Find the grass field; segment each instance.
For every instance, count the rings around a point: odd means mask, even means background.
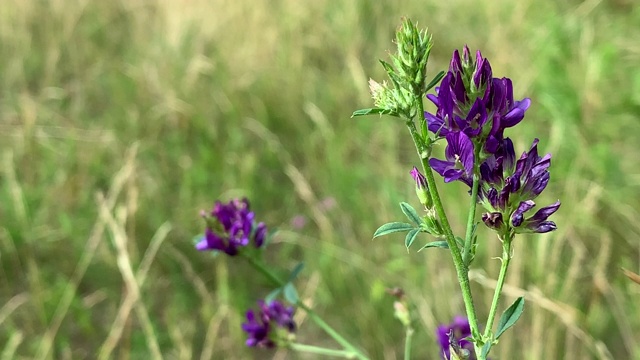
[[[492,359],[640,359],[640,286],[626,279],[620,267],[639,272],[640,263],[640,7],[634,0],[540,1],[411,1],[177,0],[171,1],[3,0],[0,11],[0,359],[148,359],[301,358],[294,354],[248,350],[240,327],[245,310],[270,291],[268,284],[241,263],[193,250],[192,238],[204,228],[198,210],[210,208],[216,199],[248,196],[258,217],[279,231],[268,257],[285,270],[302,259],[307,265],[298,282],[301,296],[336,329],[362,346],[373,359],[402,359],[404,333],[384,288],[404,287],[416,311],[415,359],[438,359],[434,328],[464,311],[451,260],[443,250],[406,253],[401,236],[370,240],[380,224],[400,219],[399,201],[416,202],[409,171],[418,161],[404,125],[390,118],[349,118],[353,110],[373,105],[367,87],[368,78],[384,79],[378,58],[386,58],[396,26],[404,15],[431,29],[435,42],[430,64],[431,74],[446,68],[452,51],[467,44],[490,59],[495,76],[513,78],[516,98],[531,97],[532,104],[522,125],[509,133],[520,153],[538,136],[540,151],[553,153],[552,178],[540,204],[561,200],[563,205],[554,217],[559,230],[542,236],[517,238],[503,306],[522,294],[528,299],[524,317],[492,352]],[[480,319],[485,319],[499,268],[500,244],[485,230],[471,276]],[[462,233],[468,196],[461,185],[441,186],[455,230]],[[307,319],[301,319],[299,342],[338,347]],[[307,218],[306,226],[294,229],[290,220],[298,215]]]

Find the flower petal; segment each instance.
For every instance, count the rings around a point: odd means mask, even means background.
[[[524,218],[524,213],[528,211],[535,206],[535,202],[531,200],[526,200],[528,201],[521,201],[517,209],[515,210],[511,216],[511,220],[512,226],[516,227],[520,226],[523,222]]]

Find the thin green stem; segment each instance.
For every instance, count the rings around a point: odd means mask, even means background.
[[[362,352],[349,342],[340,335],[312,310],[299,300],[297,305],[306,311],[309,317],[330,336],[346,349],[350,351],[354,354],[354,357],[360,360],[368,360],[368,357],[362,353]]]
[[[433,201],[433,204],[444,232],[447,243],[451,253],[461,290],[465,307],[471,330],[475,340],[482,340],[477,338],[480,334],[476,313],[471,292],[468,274],[468,268],[463,261],[462,256],[444,209],[437,188],[432,170],[428,162],[429,149],[427,149],[423,139],[418,134],[413,119],[408,119],[407,124],[420,158],[425,176],[427,180],[428,189]],[[421,95],[415,99],[421,119],[424,113],[424,109]],[[481,356],[481,349],[482,345],[481,341],[475,341],[474,346],[476,355],[479,360],[484,360]]]
[[[343,337],[332,328],[319,316],[305,304],[301,301],[299,299],[295,305],[304,310],[312,320],[330,336],[347,350],[353,353],[354,357],[360,360],[369,360],[362,352]],[[282,287],[287,284],[274,274],[259,261],[252,256],[240,253],[248,260],[250,264],[277,286]]]
[[[411,326],[407,326],[406,329],[405,343],[404,360],[410,360],[411,356],[411,349],[412,339],[414,332],[413,328]]]
[[[477,200],[480,180],[476,170],[474,172],[472,187],[472,191],[469,210],[468,214],[466,231],[463,254],[463,261],[466,266],[470,265],[471,258],[473,230],[475,223],[475,219],[477,204]]]
[[[352,359],[356,358],[356,354],[351,351],[331,349],[297,343],[289,344],[289,348],[296,351],[309,353],[321,355],[339,357],[343,358]]]
[[[427,159],[421,159],[430,193],[432,197],[434,206],[444,232],[447,243],[451,252],[461,290],[464,303],[472,334],[480,334],[476,313],[471,292],[468,274],[468,268],[464,263],[457,243],[448,220],[438,193],[432,170],[429,165]],[[481,360],[481,344],[474,342],[474,346],[477,357]]]
[[[497,310],[498,305],[502,290],[505,280],[511,256],[511,244],[513,237],[508,235],[503,241],[503,252],[501,260],[501,266],[500,271],[491,306],[484,334],[484,338],[488,338],[491,333]]]
[[[242,252],[241,251],[241,255],[257,270],[277,286],[281,287],[287,284],[274,274],[268,269],[259,261],[253,257]]]

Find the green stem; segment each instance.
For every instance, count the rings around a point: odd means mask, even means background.
[[[309,353],[328,356],[341,357],[343,358],[352,359],[356,357],[355,353],[351,351],[339,350],[325,348],[309,345],[294,343],[289,345],[289,348],[296,351]]]
[[[368,358],[358,349],[333,329],[326,322],[304,303],[299,299],[295,305],[304,310],[312,320],[330,336],[346,349],[352,353],[354,357],[360,360],[368,360]],[[282,287],[287,284],[274,274],[259,261],[247,254],[241,253],[245,259],[247,259],[251,265],[264,275],[278,287]]]
[[[497,310],[498,305],[502,290],[505,280],[511,256],[511,243],[513,238],[511,235],[507,235],[503,242],[503,252],[501,260],[501,266],[500,271],[491,306],[484,334],[484,338],[488,338],[491,333]]]
[[[462,256],[444,209],[437,188],[432,170],[428,162],[429,149],[427,149],[422,138],[417,133],[413,119],[408,119],[407,124],[419,155],[428,185],[428,189],[433,201],[433,204],[444,232],[447,243],[451,253],[461,290],[467,316],[474,339],[474,348],[476,356],[479,360],[485,360],[481,355],[482,342],[480,338],[480,332],[470,287],[468,272],[468,268],[463,261]],[[422,96],[417,96],[416,101],[421,119],[423,118],[424,110]]]
[[[473,181],[472,186],[472,191],[468,216],[467,221],[465,240],[463,254],[463,261],[466,266],[469,266],[471,259],[471,254],[473,231],[475,220],[476,211],[477,205],[477,201],[479,186],[480,181],[479,180],[478,172],[474,171]],[[477,155],[475,159],[478,159]]]
[[[368,360],[368,357],[362,353],[362,352],[349,342],[340,335],[312,310],[299,300],[297,305],[306,311],[309,317],[330,336],[346,349],[353,353],[354,357],[360,360]]]
[[[407,325],[406,329],[405,346],[404,356],[404,360],[410,360],[411,356],[411,347],[412,339],[414,331],[412,327]]]
[[[444,232],[447,243],[451,252],[454,264],[461,290],[464,303],[472,334],[480,335],[480,332],[470,287],[470,283],[468,275],[468,268],[463,261],[461,254],[445,212],[437,190],[435,181],[432,170],[429,165],[427,159],[422,159],[422,162],[430,193],[432,197],[434,205]],[[481,360],[481,350],[482,344],[474,341],[474,346],[477,358]]]
[[[268,269],[259,261],[253,257],[243,252],[240,252],[241,256],[242,256],[256,269],[277,286],[281,287],[287,284],[274,274]]]

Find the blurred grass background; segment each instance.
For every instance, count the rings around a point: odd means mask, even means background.
[[[431,75],[447,67],[451,51],[466,44],[489,57],[496,76],[513,78],[516,98],[531,97],[533,103],[523,123],[508,133],[521,153],[539,136],[541,152],[553,152],[552,180],[539,204],[562,200],[555,233],[517,239],[502,308],[522,294],[528,299],[524,317],[494,350],[493,359],[640,359],[640,287],[621,275],[621,266],[637,272],[640,266],[640,156],[640,7],[634,0],[540,1],[411,1],[177,0],[171,1],[5,0],[0,7],[0,359],[143,359],[161,355],[168,359],[301,358],[283,351],[246,350],[240,326],[245,310],[270,291],[268,284],[235,260],[194,251],[191,239],[203,229],[197,211],[210,208],[215,199],[248,196],[259,219],[280,230],[268,257],[284,270],[303,259],[307,266],[299,281],[300,295],[342,334],[360,344],[374,360],[402,358],[403,329],[393,317],[392,298],[383,291],[388,287],[404,287],[416,311],[415,358],[437,359],[434,328],[464,311],[449,256],[440,250],[406,254],[402,236],[370,239],[379,224],[402,218],[397,203],[406,199],[416,205],[409,170],[418,161],[403,124],[388,118],[348,118],[353,110],[371,106],[366,80],[384,78],[376,59],[385,57],[401,15],[428,27],[436,40],[430,65]],[[480,319],[485,319],[498,269],[499,245],[489,232],[481,232],[481,247],[471,277]],[[461,233],[468,196],[460,185],[443,186],[448,215]],[[301,318],[300,342],[338,347],[307,319]],[[306,226],[294,229],[291,219],[305,217]]]

